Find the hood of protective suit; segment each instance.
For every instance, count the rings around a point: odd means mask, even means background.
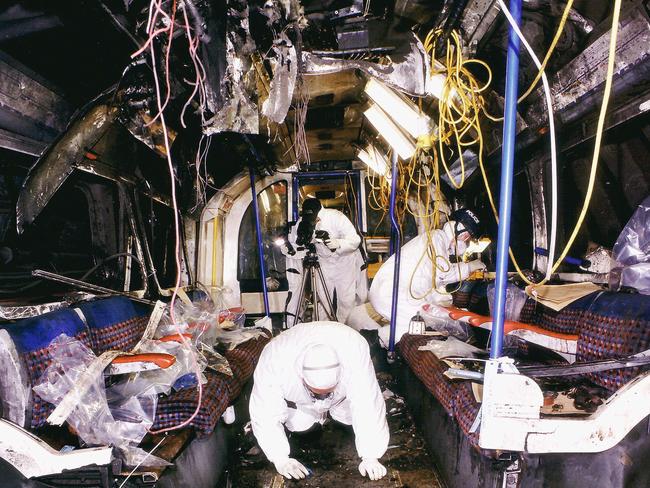
[[[303,380],[309,387],[320,390],[326,390],[334,388],[338,383],[340,379],[340,364],[338,356],[336,352],[331,346],[323,344],[316,344],[311,346],[306,350],[303,358],[302,371]]]

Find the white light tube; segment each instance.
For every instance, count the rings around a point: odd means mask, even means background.
[[[411,101],[387,86],[372,77],[365,86],[365,93],[386,113],[404,130],[416,139],[430,133],[430,121],[429,117],[419,111],[418,107]]]
[[[364,149],[359,150],[358,154],[358,158],[368,166],[368,168],[380,176],[386,178],[389,184],[391,180],[390,167],[386,156],[378,150],[371,144]]]
[[[415,145],[384,112],[377,104],[372,104],[364,113],[367,118],[377,131],[399,155],[403,160],[407,160],[412,157],[416,149]]]

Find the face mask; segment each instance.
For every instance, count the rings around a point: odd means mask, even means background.
[[[451,248],[452,253],[454,253],[458,256],[462,256],[467,249],[468,245],[466,241],[458,240],[457,239],[455,247],[452,244],[452,250]]]
[[[309,390],[311,398],[318,401],[323,401],[331,398],[333,394],[334,393],[330,392],[325,394],[319,394],[315,393],[310,390]]]

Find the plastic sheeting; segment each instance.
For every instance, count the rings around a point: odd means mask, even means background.
[[[103,375],[98,375],[84,393],[66,420],[85,444],[90,446],[111,445],[117,448],[128,465],[133,465],[140,461],[146,453],[137,447],[153,423],[157,401],[157,395],[148,393],[138,396],[123,396],[118,389],[105,388]],[[97,358],[91,350],[79,341],[62,334],[51,343],[52,362],[33,389],[40,397],[57,406],[73,387],[82,381],[86,381],[85,373]],[[166,463],[152,455],[144,463],[150,467]]]
[[[650,197],[647,197],[638,207],[620,234],[613,248],[613,257],[621,266],[611,272],[610,282],[616,289],[618,284],[635,288],[641,293],[650,295]]]
[[[469,327],[465,322],[454,320],[449,317],[449,310],[432,304],[426,304],[422,306],[420,313],[424,320],[427,327],[449,336],[453,336],[465,342],[470,336]]]
[[[461,341],[450,335],[446,340],[433,339],[426,344],[418,348],[419,351],[430,351],[439,359],[451,357],[455,357],[470,358],[474,357],[478,354],[486,352],[474,346]]]
[[[523,307],[527,298],[526,292],[515,285],[508,282],[506,289],[505,320],[518,321]],[[491,316],[494,316],[494,308],[495,286],[492,282],[487,288],[487,295],[490,313]]]

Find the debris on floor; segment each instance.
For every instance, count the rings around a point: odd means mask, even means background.
[[[386,403],[388,420],[391,437],[388,450],[381,460],[388,470],[388,475],[381,480],[373,481],[360,475],[358,469],[359,459],[356,452],[352,428],[330,420],[321,429],[304,434],[290,434],[291,454],[312,471],[312,475],[303,481],[286,480],[276,472],[272,464],[268,462],[257,446],[252,432],[248,428],[238,434],[239,449],[236,453],[228,475],[227,486],[242,488],[289,488],[293,487],[316,488],[354,488],[358,487],[375,488],[434,488],[444,486],[439,479],[421,436],[415,429],[413,420],[406,408],[404,401],[395,391],[395,381],[390,374],[382,372],[377,375]]]

